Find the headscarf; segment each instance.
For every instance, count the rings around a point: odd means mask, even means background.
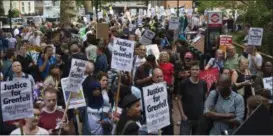
[[[102,95],[98,96],[94,96],[93,93],[94,90],[99,89],[101,90],[101,86],[99,82],[97,81],[91,81],[90,84],[88,84],[89,91],[87,92],[88,104],[87,103],[88,107],[89,107],[93,109],[100,109],[103,105],[103,99]]]

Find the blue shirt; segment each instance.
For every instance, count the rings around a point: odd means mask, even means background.
[[[51,59],[49,59],[45,69],[42,73],[41,71],[41,75],[44,80],[48,75],[49,73],[49,70],[50,66],[56,63],[56,59],[53,55],[52,57],[49,58]],[[42,57],[38,59],[37,63],[38,67],[42,66],[44,62],[43,58]]]

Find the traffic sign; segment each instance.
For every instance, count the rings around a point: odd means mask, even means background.
[[[222,27],[223,23],[223,13],[221,12],[208,12],[208,26],[211,27]]]

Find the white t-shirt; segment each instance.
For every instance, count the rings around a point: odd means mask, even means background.
[[[34,35],[33,35],[29,37],[29,42],[34,45],[40,46],[40,42],[41,42],[40,36],[34,37]]]
[[[107,92],[104,88],[104,90],[102,90],[102,96],[104,101],[103,108],[103,112],[107,112],[107,114],[110,110],[111,106],[109,97]]]
[[[17,40],[15,38],[11,37],[12,38],[7,38],[7,39],[9,42],[9,48],[15,48]]]
[[[46,130],[40,127],[37,128],[39,129],[38,132],[34,135],[49,135],[49,132]],[[10,135],[21,135],[20,128],[15,129],[14,131],[12,131]],[[24,133],[24,135],[25,135],[25,134]]]
[[[252,75],[253,73],[254,75],[257,74],[258,71],[252,62],[251,56],[249,53],[248,58],[249,62],[249,66],[248,67]],[[263,59],[261,55],[259,53],[255,53],[257,54],[253,57],[256,59],[254,59],[257,65],[260,67],[262,66]]]
[[[102,126],[97,122],[100,120],[101,120],[102,110],[102,108],[98,110],[99,109],[93,109],[89,107],[87,109],[88,118],[88,122],[90,127],[91,133],[97,135],[101,135],[103,134],[103,130]]]
[[[16,28],[13,33],[14,35],[15,36],[19,34],[20,33],[18,29],[19,28]]]
[[[132,76],[133,80],[137,69],[137,68],[146,62],[146,58],[145,57],[141,58],[138,56],[137,56],[134,64],[133,71],[133,78]]]

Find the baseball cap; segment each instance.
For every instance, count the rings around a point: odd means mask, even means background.
[[[193,54],[190,52],[186,52],[185,56],[183,57],[186,58],[192,59],[193,58]]]
[[[132,94],[128,94],[130,95],[126,95],[122,101],[122,105],[121,105],[123,109],[126,108],[130,107],[132,105],[136,102],[140,100],[140,98],[138,98],[134,95]]]

